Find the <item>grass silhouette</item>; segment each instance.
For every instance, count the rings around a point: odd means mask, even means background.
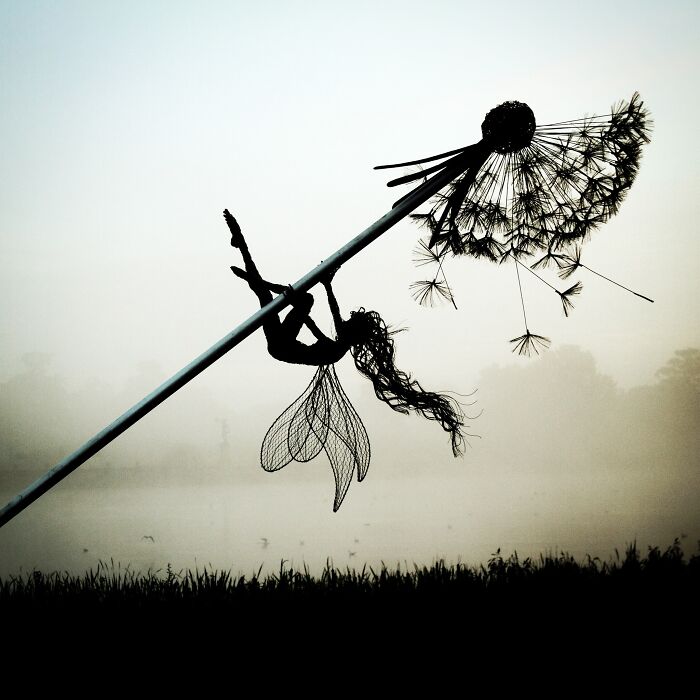
[[[650,547],[643,557],[634,543],[605,562],[591,556],[580,562],[566,553],[522,559],[496,552],[485,565],[471,566],[438,561],[429,566],[340,569],[328,564],[319,576],[282,565],[271,575],[235,576],[226,571],[204,570],[136,572],[109,561],[83,574],[32,572],[0,580],[1,642],[8,670],[26,665],[34,672],[38,657],[61,673],[75,664],[105,678],[112,673],[149,674],[155,683],[177,682],[183,673],[202,679],[213,673],[224,682],[242,678],[285,684],[302,675],[314,686],[337,683],[337,673],[362,680],[369,669],[389,687],[421,674],[439,684],[440,673],[451,678],[460,668],[482,678],[489,667],[495,678],[514,677],[546,665],[551,684],[558,675],[569,685],[573,677],[606,662],[636,668],[642,658],[673,669],[694,658],[694,645],[688,642],[698,625],[697,591],[700,580],[700,551],[686,560],[678,539],[669,548]],[[619,676],[623,687],[644,679],[630,673]]]
[[[540,555],[537,559],[519,557],[516,552],[505,558],[498,549],[485,565],[448,564],[441,559],[429,566],[395,567],[336,568],[329,561],[319,576],[312,575],[307,568],[295,569],[282,562],[278,571],[263,577],[260,570],[251,576],[233,575],[229,572],[205,569],[175,571],[169,566],[164,570],[137,572],[114,562],[102,562],[84,574],[36,571],[0,579],[0,609],[6,615],[30,610],[87,612],[101,609],[115,611],[179,608],[250,609],[260,606],[268,610],[272,607],[352,604],[388,606],[398,601],[409,602],[416,607],[438,601],[470,607],[487,602],[499,604],[524,598],[571,599],[600,602],[617,600],[621,596],[655,596],[666,593],[676,596],[697,587],[700,582],[700,549],[687,560],[677,538],[672,545],[663,550],[651,546],[643,557],[635,543],[629,545],[622,556],[618,551],[607,561],[589,557],[581,561],[566,553]]]

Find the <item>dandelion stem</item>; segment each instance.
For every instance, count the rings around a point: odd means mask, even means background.
[[[525,326],[526,332],[529,333],[526,315],[524,300],[521,283],[519,272],[517,264],[516,264],[515,268],[519,287],[520,294]],[[517,263],[517,259],[516,262]]]
[[[654,300],[642,294],[636,292],[619,283],[592,269],[585,265],[579,261],[579,266],[582,267],[596,275],[627,291],[639,297],[652,303],[654,303]]]
[[[443,280],[448,291],[450,300],[455,310],[459,310],[454,299],[454,296],[443,269],[443,262],[441,258],[438,262],[438,268],[443,278]]]
[[[560,293],[558,289],[557,289],[538,274],[532,270],[529,266],[525,265],[518,260],[514,257],[515,262],[527,270],[547,286],[555,292]]]

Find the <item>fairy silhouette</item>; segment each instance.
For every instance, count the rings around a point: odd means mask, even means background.
[[[273,293],[290,295],[292,308],[282,320],[275,314],[262,323],[270,355],[280,361],[317,367],[316,373],[302,394],[276,419],[264,438],[261,449],[261,466],[267,471],[276,471],[293,461],[308,462],[324,450],[328,457],[334,474],[336,488],[333,510],[338,511],[356,471],[358,481],[365,479],[370,461],[370,445],[365,427],[341,386],[334,368],[335,363],[350,352],[358,371],[371,381],[377,397],[395,411],[406,414],[413,410],[429,420],[437,421],[450,436],[453,455],[458,456],[463,452],[465,420],[460,404],[449,395],[425,391],[418,381],[396,367],[393,334],[377,312],[360,308],[344,320],[332,287],[333,272],[322,280],[336,332],[335,339],[324,334],[310,316],[314,301],[314,295],[263,279],[253,260],[239,225],[235,218],[225,209],[224,217],[231,233],[231,245],[240,250],[245,268],[230,267],[236,276],[246,281],[263,308],[273,300]],[[305,325],[316,339],[312,344],[303,343],[298,337]]]

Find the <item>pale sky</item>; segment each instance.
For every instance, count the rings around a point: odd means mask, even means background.
[[[391,173],[372,171],[374,165],[430,155],[478,141],[484,113],[505,100],[527,101],[542,124],[606,111],[638,90],[655,124],[637,179],[618,215],[595,232],[584,248],[585,264],[656,300],[653,306],[582,271],[583,291],[570,318],[564,319],[558,300],[534,281],[523,279],[531,330],[553,339],[552,351],[572,344],[591,354],[599,371],[625,389],[648,383],[677,349],[700,345],[698,149],[696,143],[699,8],[696,2],[591,1],[586,4],[440,1],[432,2],[37,2],[0,0],[0,259],[0,382],[22,371],[22,356],[32,351],[50,354],[52,370],[78,389],[98,380],[120,389],[143,363],[155,363],[163,378],[177,371],[257,309],[252,293],[230,274],[229,265],[240,264],[220,212],[227,207],[238,219],[265,277],[293,282],[388,210],[397,194],[384,186]],[[463,258],[447,268],[460,308],[421,309],[411,298],[407,286],[421,275],[410,260],[421,231],[405,220],[342,269],[335,282],[343,311],[361,306],[378,310],[389,323],[410,329],[397,338],[398,361],[426,386],[466,393],[478,387],[482,370],[492,365],[527,366],[532,360],[513,356],[508,340],[523,333],[520,303],[512,269]],[[308,369],[280,365],[267,356],[259,333],[195,381],[231,411],[231,440],[253,457],[266,426],[309,381]],[[337,370],[348,390],[371,391],[347,361]],[[320,295],[316,314],[328,332],[331,324]],[[154,386],[144,386],[124,401],[122,411]],[[400,439],[409,449],[416,417]],[[382,426],[374,424],[375,440],[381,455]],[[177,400],[187,407],[187,389]]]

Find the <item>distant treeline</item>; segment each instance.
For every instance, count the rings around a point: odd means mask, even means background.
[[[487,368],[481,373],[474,405],[466,411],[483,414],[470,422],[470,432],[478,434],[464,460],[470,466],[547,470],[559,474],[594,470],[647,473],[655,470],[693,480],[691,488],[700,487],[700,349],[679,350],[657,373],[656,383],[624,390],[598,371],[591,354],[569,345],[546,353],[526,365]],[[73,486],[120,485],[127,469],[131,486],[139,481],[162,486],[174,481],[211,483],[216,479],[257,477],[258,450],[266,428],[285,404],[278,402],[258,412],[264,415],[254,431],[250,429],[250,408],[194,388],[180,398],[176,396],[90,461],[94,474],[70,481]],[[22,471],[18,486],[30,476],[39,476],[165,379],[154,364],[143,364],[121,391],[97,380],[78,389],[67,387],[63,379],[51,371],[49,357],[36,353],[25,356],[25,371],[0,384],[0,477],[6,484]],[[434,473],[435,460],[450,459],[441,431],[426,421],[389,413],[367,392],[356,404],[367,425],[376,462],[382,462],[382,473]],[[396,440],[411,432],[410,448],[397,455]]]
[[[41,353],[29,353],[22,358],[26,369],[0,385],[0,480],[10,488],[26,485],[26,481],[42,474],[51,466],[69,454],[161,383],[166,378],[155,363],[142,363],[120,389],[94,378],[77,388],[51,370],[51,358]],[[169,481],[210,483],[213,479],[224,478],[234,462],[228,440],[231,418],[235,410],[228,406],[224,409],[206,390],[189,387],[187,396],[173,398],[89,461],[91,469],[81,471],[81,478],[69,481],[72,488],[106,487],[123,485],[127,474],[129,485],[167,485]]]

